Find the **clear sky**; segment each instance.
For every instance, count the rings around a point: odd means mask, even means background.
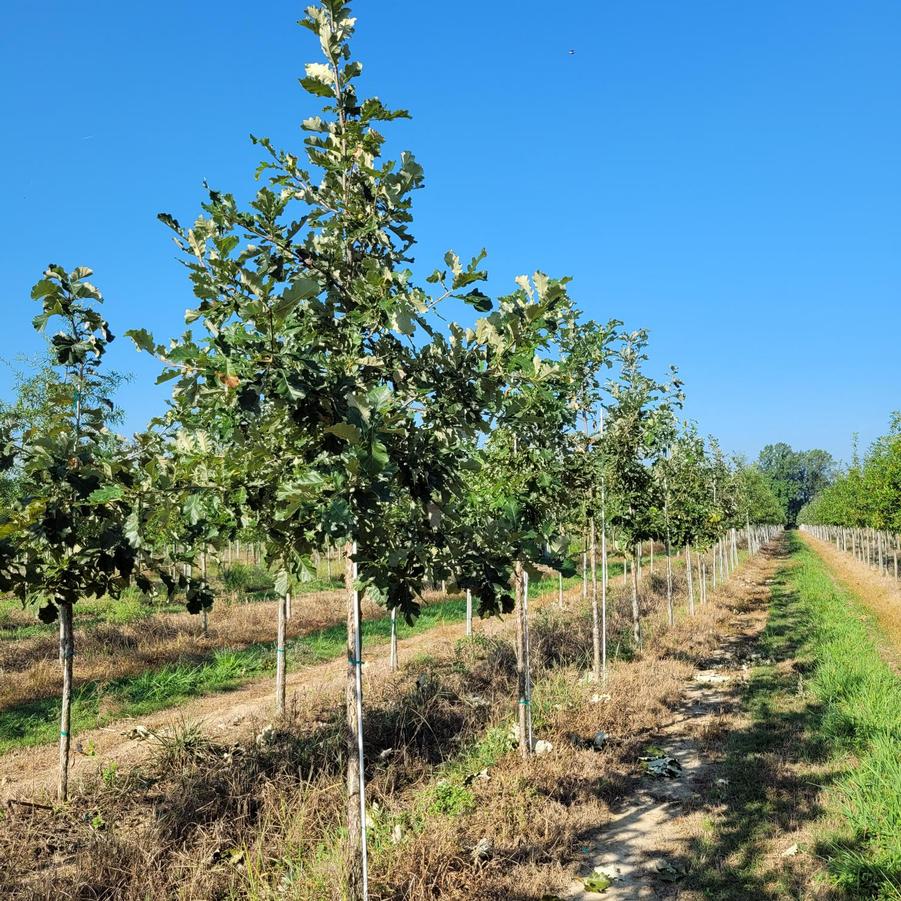
[[[449,246],[466,255],[487,247],[492,290],[505,292],[516,274],[537,269],[574,278],[573,295],[589,316],[650,328],[655,364],[676,363],[686,382],[688,414],[729,449],[754,455],[763,444],[783,440],[799,448],[819,446],[847,459],[852,431],[866,443],[886,429],[890,410],[901,408],[901,4],[894,0],[727,3],[722,0],[585,0],[581,2],[358,0],[356,56],[365,63],[365,90],[414,114],[392,130],[392,150],[412,149],[427,171],[427,186],[415,203],[418,263],[429,272]],[[315,38],[295,25],[303,3],[161,0],[149,3],[18,1],[5,5],[0,51],[3,139],[0,144],[2,357],[37,350],[28,291],[48,262],[93,267],[114,332],[144,325],[161,338],[180,333],[191,293],[158,210],[188,221],[199,211],[202,181],[246,197],[260,153],[247,141],[250,131],[300,149],[298,123],[316,109],[296,83],[304,62],[318,58]],[[111,364],[136,376],[120,397],[133,430],[161,409],[166,387],[154,388],[155,364],[121,338],[111,349]],[[0,371],[0,393],[10,380]]]

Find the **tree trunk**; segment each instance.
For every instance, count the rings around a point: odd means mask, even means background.
[[[640,613],[638,589],[638,572],[637,561],[633,559],[632,572],[632,607],[633,629],[633,638],[637,648],[641,649],[641,632]],[[632,552],[637,556],[638,553],[637,548]]]
[[[601,513],[602,517],[601,530],[601,644],[602,674],[605,684],[607,677],[607,600],[608,578],[608,560],[607,549],[605,503],[604,495],[602,490],[602,504]]]
[[[201,552],[201,561],[200,565],[202,578],[205,584],[207,581],[208,569],[206,552],[205,550]],[[202,611],[202,633],[205,638],[208,634],[208,611],[205,606]]]
[[[68,796],[68,777],[71,740],[71,711],[74,644],[74,636],[72,624],[73,612],[71,603],[59,604],[58,613],[60,628],[60,655],[63,679],[62,688],[59,754],[59,772],[57,798],[61,801],[66,801]]]
[[[346,734],[347,766],[346,781],[347,801],[348,849],[347,874],[349,901],[363,901],[368,895],[367,850],[367,838],[365,830],[365,792],[362,729],[361,616],[359,592],[355,589],[356,567],[352,559],[354,548],[349,542],[345,549],[345,584],[347,603],[347,647],[346,710],[347,730]]]
[[[601,677],[601,650],[600,619],[598,600],[597,549],[596,524],[593,515],[589,520],[591,568],[591,588],[592,629],[593,651],[593,676],[598,682]]]
[[[397,607],[391,609],[390,660],[390,668],[391,672],[396,672],[398,667],[397,625]]]
[[[689,611],[690,615],[694,615],[695,609],[694,587],[692,573],[692,567],[690,545],[686,545],[685,550],[687,581]]]
[[[588,537],[586,531],[585,540],[585,547],[582,554],[582,602],[585,603],[588,598],[588,550],[587,552]]]
[[[667,538],[666,545],[666,563],[667,597],[668,619],[670,626],[674,624],[673,586],[673,576],[671,552],[669,538]]]
[[[278,716],[283,716],[285,712],[286,698],[286,630],[288,597],[287,593],[279,597],[278,606],[276,660],[276,711]]]
[[[473,613],[472,594],[470,589],[466,589],[466,636],[472,636],[473,632]]]
[[[564,581],[562,572],[558,570],[558,605],[560,609],[564,609]]]
[[[517,560],[514,566],[514,590],[516,609],[515,621],[516,629],[516,645],[517,667],[519,740],[520,752],[523,758],[529,758],[531,751],[530,734],[531,730],[530,691],[528,667],[528,650],[525,575],[522,562]]]

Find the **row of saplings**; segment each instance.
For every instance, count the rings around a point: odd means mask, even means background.
[[[520,748],[532,751],[528,654],[528,573],[537,566],[575,573],[566,553],[573,530],[588,533],[595,675],[602,679],[606,665],[606,546],[610,529],[632,554],[634,642],[641,643],[637,572],[640,543],[654,540],[666,546],[671,617],[673,548],[685,548],[686,570],[706,586],[705,562],[689,548],[712,548],[714,575],[736,565],[738,528],[753,550],[779,515],[756,470],[737,465],[677,419],[683,396],[675,371],[664,384],[645,373],[647,334],[585,320],[569,295],[568,279],[519,276],[513,293],[493,300],[484,292],[483,252],[464,265],[454,252],[421,284],[410,270],[412,193],[423,185],[423,171],[409,152],[393,163],[381,160],[384,124],[407,115],[356,94],[361,67],[349,54],[355,20],[341,0],[325,0],[307,10],[301,24],[316,35],[324,57],[307,66],[301,86],[322,103],[321,114],[306,119],[303,154],[281,151],[261,137],[263,183],[246,209],[229,194],[213,189],[190,229],[162,214],[181,250],[198,303],[185,320],[199,330],[162,344],[143,328],[127,334],[163,364],[159,380],[174,384],[167,412],[130,440],[114,434],[102,363],[112,336],[89,270],[50,266],[31,294],[40,305],[35,328],[60,327],[48,340],[60,378],[51,388],[39,427],[7,415],[0,424],[0,475],[12,489],[0,515],[0,589],[38,606],[40,619],[59,622],[63,677],[59,796],[67,797],[74,648],[73,609],[79,599],[117,594],[126,585],[184,595],[188,611],[202,614],[213,603],[213,591],[199,569],[171,570],[170,547],[177,546],[181,564],[193,564],[202,548],[222,548],[249,528],[258,537],[279,598],[276,648],[279,709],[284,707],[286,620],[291,585],[310,576],[309,558],[326,546],[343,547],[346,559],[349,896],[367,897],[360,596],[367,594],[411,621],[427,584],[454,579],[483,616],[513,613],[517,632]],[[479,314],[469,328],[448,322],[438,308],[455,300]]]

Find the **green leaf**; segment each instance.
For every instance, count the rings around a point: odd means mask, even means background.
[[[203,502],[201,496],[197,494],[193,494],[188,497],[183,506],[183,511],[188,521],[192,525],[196,525],[203,517]]]
[[[139,516],[137,511],[133,511],[125,520],[124,529],[124,534],[126,539],[132,547],[139,548],[143,546],[143,540],[141,534],[141,525]]]
[[[31,293],[31,297],[36,300],[54,293],[57,289],[56,283],[49,279],[45,278],[36,283],[33,287]]]
[[[352,444],[358,444],[361,439],[361,434],[359,429],[355,426],[349,423],[337,423],[325,429],[325,432],[332,434]]]
[[[124,495],[124,489],[120,486],[113,485],[97,489],[90,494],[87,499],[88,503],[101,504],[121,499]]]
[[[483,313],[490,312],[492,308],[492,301],[485,293],[478,289],[474,289],[463,296],[464,301],[478,311]]]
[[[306,276],[300,276],[286,289],[283,295],[285,299],[289,299],[296,302],[304,299],[308,299],[316,296],[320,290],[320,284],[318,280],[314,278]]]
[[[156,344],[152,335],[148,330],[142,328],[127,330],[124,334],[132,339],[139,351],[145,351],[151,353],[155,353],[156,349]]]

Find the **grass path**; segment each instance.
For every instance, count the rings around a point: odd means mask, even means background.
[[[891,577],[880,575],[870,566],[839,550],[832,544],[818,539],[806,533],[799,532],[799,537],[821,557],[827,565],[831,575],[842,588],[854,596],[855,602],[865,609],[875,618],[878,628],[874,634],[877,641],[880,641],[886,657],[896,668],[901,669],[901,582],[897,582]]]
[[[874,622],[860,600],[839,583],[816,548],[791,533],[784,539],[787,555],[773,580],[769,621],[757,645],[763,663],[753,670],[745,698],[743,720],[732,725],[723,745],[722,776],[725,794],[723,807],[701,823],[688,859],[687,886],[701,896],[726,899],[833,898],[901,899],[901,682],[879,654]]]

